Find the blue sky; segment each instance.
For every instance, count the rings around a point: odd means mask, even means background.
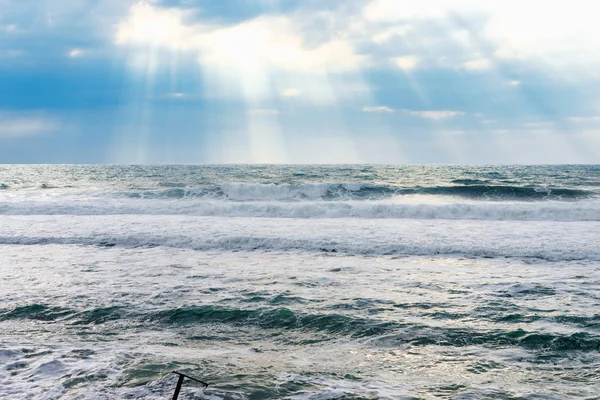
[[[185,0],[173,1],[79,0],[0,0],[0,163],[548,163],[600,163],[600,26],[594,21],[599,7],[588,1],[578,0],[556,2],[526,1],[483,2],[472,0],[301,0]]]

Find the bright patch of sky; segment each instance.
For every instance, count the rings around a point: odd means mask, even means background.
[[[473,0],[196,0],[162,1],[94,0],[0,0],[0,163],[28,162],[217,163],[596,163],[600,163],[600,26],[596,20],[600,6],[586,0],[485,2]]]

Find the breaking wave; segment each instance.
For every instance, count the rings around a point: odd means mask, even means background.
[[[284,218],[354,218],[377,219],[420,219],[477,220],[552,221],[600,221],[600,207],[598,201],[592,200],[569,203],[557,201],[520,203],[496,202],[475,202],[419,204],[395,203],[391,201],[318,201],[284,202],[256,201],[237,202],[194,199],[171,201],[162,199],[150,202],[128,199],[94,199],[89,200],[30,201],[12,202],[0,202],[0,215],[116,215],[120,214],[147,215],[183,215],[231,217]]]
[[[283,184],[236,183],[216,185],[211,185],[195,188],[172,188],[157,190],[134,190],[119,194],[124,197],[153,199],[162,198],[172,199],[191,198],[203,198],[236,201],[287,201],[310,200],[373,200],[405,195],[425,195],[452,196],[472,199],[493,200],[499,201],[506,200],[520,200],[524,201],[545,200],[573,200],[590,197],[595,194],[589,191],[576,189],[541,187],[509,186],[473,184],[479,182],[465,180],[454,186],[414,187],[403,187],[384,184],[336,183],[317,183],[297,185]]]

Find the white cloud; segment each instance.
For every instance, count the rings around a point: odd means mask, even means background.
[[[537,121],[533,122],[526,122],[522,125],[528,128],[550,128],[554,127],[555,123],[551,121]]]
[[[464,63],[463,62],[463,67],[468,70],[484,70],[488,69],[492,67],[492,63],[490,60],[486,59],[479,59],[475,60],[471,60]]]
[[[351,40],[343,35],[314,34],[314,29],[306,28],[323,16],[315,16],[314,12],[298,12],[286,15],[264,15],[235,24],[222,25],[200,21],[192,12],[174,8],[165,8],[148,4],[134,6],[116,28],[115,43],[128,52],[130,64],[149,80],[154,79],[154,72],[160,64],[174,66],[182,52],[198,59],[197,67],[204,77],[205,94],[212,97],[243,100],[249,108],[261,108],[271,99],[296,93],[289,89],[302,88],[302,102],[321,105],[337,104],[342,98],[359,99],[370,92],[360,72],[367,64],[368,57],[357,53]],[[167,50],[172,56],[165,57]]]
[[[53,131],[57,129],[58,125],[56,121],[47,117],[43,113],[27,112],[19,112],[1,111],[0,109],[0,139],[5,138],[19,138],[35,136]]]
[[[333,39],[313,47],[305,47],[301,34],[294,25],[293,21],[286,17],[260,17],[236,26],[219,29],[209,35],[203,48],[207,54],[203,61],[213,64],[230,67],[234,65],[249,65],[255,67],[267,66],[287,71],[296,71],[304,73],[324,73],[357,70],[364,61],[364,57],[355,53],[350,43],[342,39]]]
[[[288,97],[295,97],[300,95],[301,93],[298,89],[292,88],[288,89],[286,89],[282,92],[283,96]]]
[[[447,110],[432,110],[422,111],[402,110],[406,113],[410,115],[426,119],[435,120],[440,120],[464,115],[465,113],[463,112]]]
[[[580,136],[590,138],[600,139],[600,130],[586,130],[579,133]]]
[[[569,117],[568,120],[572,122],[579,123],[598,122],[600,122],[600,116],[588,116],[584,117]]]
[[[517,80],[512,80],[508,82],[509,87],[510,86],[517,87],[521,85],[521,81]]]
[[[75,58],[80,56],[83,54],[83,50],[78,48],[73,48],[75,49],[71,49],[68,53],[68,56],[72,58]]]
[[[476,0],[423,0],[416,2],[393,0],[365,1],[363,8],[339,6],[336,10],[314,10],[313,6],[303,6],[290,14],[267,14],[232,25],[222,25],[200,20],[195,12],[174,7],[168,8],[150,3],[136,4],[117,26],[115,42],[124,46],[151,49],[163,48],[176,52],[186,51],[196,53],[201,64],[218,71],[215,78],[226,79],[225,75],[237,75],[237,79],[244,81],[242,91],[267,92],[270,78],[264,70],[296,74],[329,74],[351,72],[388,63],[394,47],[410,54],[390,59],[396,67],[406,71],[419,67],[463,68],[472,71],[484,71],[492,68],[496,59],[534,59],[540,66],[556,68],[560,65],[573,64],[595,71],[590,64],[583,61],[593,59],[600,62],[600,42],[594,39],[600,35],[600,25],[595,22],[580,0],[568,5],[543,4],[544,13],[539,12],[542,3],[535,0],[522,4],[512,0],[501,2],[483,2]],[[455,15],[460,15],[464,23],[458,24]],[[276,92],[280,96],[286,88],[277,88]],[[258,78],[254,84],[249,83],[250,77]],[[401,43],[391,40],[402,37]]]
[[[381,0],[374,0],[367,5],[363,12],[366,19],[370,21],[386,22],[401,21],[444,16],[448,9],[449,1],[442,0],[438,1],[425,0],[415,1]]]
[[[396,111],[395,110],[389,107],[385,106],[371,106],[367,107],[363,107],[362,110],[364,112],[387,113],[393,113]]]
[[[568,62],[591,56],[598,60],[598,55],[588,54],[599,48],[599,42],[593,39],[600,34],[600,27],[597,22],[596,13],[589,7],[592,3],[582,0],[575,0],[567,2],[543,2],[537,1],[519,2],[513,0],[509,2],[488,5],[492,18],[486,28],[486,33],[490,38],[494,38],[503,45],[502,50],[499,55],[519,57],[557,56],[561,54],[571,54],[572,60],[548,60],[553,63]]]
[[[407,32],[411,29],[410,25],[404,25],[402,26],[396,26],[377,33],[372,37],[372,41],[376,43],[381,43],[386,42],[396,36],[405,36]]]
[[[347,41],[337,38],[311,46],[306,46],[303,40],[302,31],[292,19],[286,16],[262,16],[231,26],[217,26],[198,23],[186,23],[190,13],[174,8],[160,8],[145,4],[132,6],[128,18],[119,24],[115,40],[117,44],[157,47],[162,47],[175,51],[194,51],[198,53],[202,63],[222,67],[248,70],[268,67],[307,73],[322,73],[337,71],[355,70],[363,63],[364,57],[355,53],[351,44]]]
[[[402,57],[397,57],[393,59],[394,62],[397,67],[403,70],[409,70],[415,68],[418,64],[418,59],[414,56],[404,56]]]
[[[502,59],[525,60],[533,61],[540,66],[555,69],[565,69],[572,65],[591,72],[598,69],[589,66],[589,62],[600,63],[600,42],[596,38],[600,36],[600,26],[597,22],[598,7],[587,0],[544,2],[540,0],[532,0],[524,2],[520,0],[492,1],[470,0],[422,0],[415,2],[392,0],[371,0],[363,9],[361,17],[371,25],[387,25],[395,23],[401,26],[409,24],[417,30],[424,25],[434,23],[439,30],[430,30],[418,38],[420,43],[430,47],[422,49],[424,53],[439,53],[445,50],[443,46],[432,48],[440,35],[453,36],[457,45],[462,45],[462,54],[454,53],[455,59],[481,57],[482,42],[488,48],[492,49],[491,54],[482,56],[494,56]],[[478,69],[490,68],[484,62],[473,64]],[[464,31],[464,26],[469,26],[469,32],[463,32],[456,37],[456,29]],[[455,16],[460,16],[460,24]],[[476,41],[470,38],[476,35]]]
[[[185,19],[189,13],[176,8],[156,8],[149,4],[140,3],[131,7],[128,18],[121,22],[118,26],[115,40],[117,44],[123,44],[160,47],[165,47],[176,50],[182,50],[197,47],[198,45],[200,30],[193,26],[189,27],[184,24]]]

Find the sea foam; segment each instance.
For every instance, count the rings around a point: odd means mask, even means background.
[[[228,218],[218,217],[133,215],[71,216],[4,216],[4,223],[0,228],[0,244],[25,245],[87,245],[109,247],[154,247],[158,246],[209,251],[213,250],[236,251],[244,250],[322,252],[356,255],[411,255],[415,256],[444,255],[475,257],[501,257],[536,258],[556,261],[565,260],[600,260],[600,248],[596,245],[600,232],[600,221],[559,223],[554,221],[496,221],[492,230],[487,221],[422,220],[406,219],[402,220],[344,219],[313,219]]]
[[[434,203],[411,203],[388,201],[311,201],[292,202],[270,201],[219,201],[199,199],[183,199],[179,200],[157,199],[149,200],[108,198],[110,199],[52,199],[41,201],[0,202],[0,215],[113,215],[117,214],[178,215],[275,218],[351,218],[374,219],[418,219],[483,220],[500,221],[504,220],[523,221],[600,221],[600,202],[591,199],[577,202],[546,201],[540,202],[496,202],[450,201]]]

